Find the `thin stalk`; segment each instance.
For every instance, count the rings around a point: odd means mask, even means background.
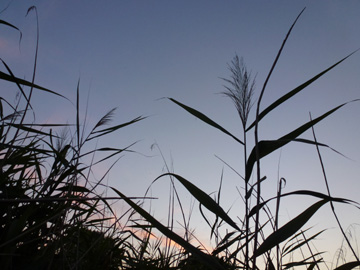
[[[274,223],[275,231],[279,230],[278,229],[278,221],[280,205],[281,192],[282,186],[282,182],[286,180],[283,178],[281,178],[278,184],[277,196],[276,205],[275,219]],[[276,247],[276,249],[277,265],[277,269],[281,269],[280,266],[280,248],[278,244]]]
[[[35,6],[33,6],[28,9],[27,14],[32,10],[34,10],[36,15],[37,29],[37,34],[35,51],[34,62],[33,72],[32,79],[31,83],[34,84],[37,66],[38,53],[39,41],[39,26],[38,15],[37,10]],[[24,120],[25,116],[29,106],[30,106],[30,102],[32,95],[34,87],[32,85],[29,94],[28,101],[26,104],[26,105],[23,116],[20,122],[22,124]]]
[[[325,169],[319,147],[317,143],[317,139],[315,133],[314,127],[312,125],[312,131],[315,144],[319,159],[321,166],[324,179],[327,191],[329,197],[331,197],[330,189],[329,186],[327,178]],[[331,209],[338,225],[342,233],[344,238],[357,261],[359,262],[359,258],[356,253],[351,244],[344,230],[336,213],[334,206],[333,201],[330,201],[330,203]],[[311,113],[310,115],[310,119],[312,120]]]
[[[37,34],[35,50],[34,63],[33,69],[32,82],[31,80],[32,85],[30,89],[29,97],[27,97],[25,96],[26,101],[26,105],[20,121],[19,124],[22,125],[25,119],[26,114],[30,106],[31,109],[31,106],[30,101],[32,96],[33,90],[34,87],[33,87],[35,79],[36,72],[37,66],[38,51],[39,41],[39,27],[38,16],[36,7],[33,6],[29,8],[26,15],[33,9],[34,9],[36,14],[37,28]],[[20,130],[20,128],[18,128],[15,133],[13,143],[15,140],[15,138],[17,138],[19,134]],[[7,152],[5,158],[7,158],[8,153]],[[20,89],[21,91],[21,88],[19,84]]]
[[[249,198],[248,193],[249,191],[248,184],[245,180],[245,268],[246,270],[249,269]],[[245,128],[244,126],[244,154],[245,176],[246,174],[246,168],[247,152],[246,145],[247,145]]]
[[[316,266],[318,270],[320,270],[320,269],[317,262],[316,263],[315,257],[311,248],[309,242],[308,242],[304,232],[302,231],[301,233],[304,239],[304,241],[305,241],[309,251],[311,255],[314,260],[315,266]]]
[[[255,147],[257,166],[257,200],[256,205],[260,205],[261,193],[261,180],[260,182],[261,177],[260,162],[259,143],[258,126],[259,122],[260,106],[262,99],[264,93],[268,82],[276,65],[285,45],[288,38],[290,34],[298,19],[301,15],[305,9],[305,7],[299,14],[290,28],[273,63],[273,64],[265,81],[258,100],[256,111],[255,132],[254,130],[255,142]],[[255,219],[254,253],[255,255],[256,253],[258,243],[259,225],[259,215],[260,211],[257,211]],[[257,269],[256,268],[256,256],[253,256],[253,270]]]

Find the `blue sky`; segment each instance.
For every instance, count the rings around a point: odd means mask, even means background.
[[[158,151],[149,149],[156,142],[175,172],[187,178],[208,193],[218,190],[221,172],[224,167],[224,181],[222,204],[225,209],[232,207],[231,214],[242,216],[243,208],[235,187],[242,187],[242,181],[214,155],[219,156],[239,171],[243,171],[243,149],[229,137],[199,121],[162,97],[171,97],[201,111],[233,133],[241,137],[241,125],[231,101],[218,93],[224,91],[222,77],[229,78],[227,67],[236,53],[243,57],[248,68],[256,75],[256,98],[288,29],[300,11],[307,7],[292,33],[266,90],[261,109],[265,107],[284,94],[360,47],[359,18],[360,1],[100,1],[31,1],[13,0],[0,17],[22,29],[23,37],[19,47],[19,33],[1,26],[0,39],[1,58],[8,63],[18,77],[31,78],[36,38],[36,21],[34,12],[25,17],[27,9],[36,4],[39,16],[40,40],[36,82],[75,100],[76,86],[79,78],[84,112],[88,95],[89,126],[113,107],[119,107],[113,123],[121,123],[141,115],[150,117],[106,140],[98,143],[122,147],[140,139],[134,149],[142,154],[130,154],[123,157],[109,176],[108,183],[130,196],[142,195],[151,182],[163,172],[163,162]],[[342,103],[360,97],[360,57],[358,52],[263,120],[260,130],[260,139],[277,139],[309,120],[309,111],[315,117]],[[318,140],[329,145],[353,160],[348,160],[327,149],[322,150],[333,195],[358,200],[359,182],[359,120],[360,104],[353,103],[341,109],[316,127]],[[264,185],[265,197],[274,196],[276,189],[276,180],[279,176],[287,179],[286,191],[309,189],[326,192],[315,148],[311,146],[293,143],[263,160],[263,173],[269,178]],[[38,121],[75,121],[75,108],[71,103],[37,92],[33,99]],[[163,178],[153,186],[153,195],[160,197],[159,202],[154,202],[154,214],[161,219],[166,210],[168,179]],[[301,198],[284,202],[283,222],[297,214],[314,201]],[[337,231],[329,207],[324,207],[311,224],[317,224],[315,229],[329,228],[330,235]],[[354,209],[338,207],[345,226],[359,222],[359,214]],[[13,90],[6,85],[1,95],[12,98]],[[334,237],[330,258],[342,240]],[[206,224],[195,216],[194,227],[202,227]],[[190,203],[190,196],[183,191],[184,202]],[[310,131],[301,137],[312,138]],[[6,6],[5,0],[0,9]]]

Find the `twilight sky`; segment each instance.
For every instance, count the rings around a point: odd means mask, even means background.
[[[360,1],[216,1],[212,0],[194,1],[105,1],[15,0],[1,2],[0,10],[11,4],[0,14],[0,18],[17,26],[24,33],[19,47],[19,33],[4,26],[0,26],[0,56],[18,77],[31,79],[36,39],[36,19],[34,11],[25,17],[28,8],[36,4],[39,17],[40,36],[36,83],[58,92],[75,102],[77,81],[80,80],[83,114],[88,100],[88,122],[89,127],[113,107],[119,107],[113,123],[118,124],[142,115],[148,118],[97,144],[124,147],[139,140],[133,149],[142,154],[126,154],[118,163],[108,177],[108,183],[130,196],[141,196],[153,180],[163,172],[164,164],[158,150],[150,145],[157,143],[173,171],[185,177],[208,193],[218,190],[222,169],[224,173],[221,204],[225,210],[231,208],[230,215],[242,217],[244,209],[236,189],[243,187],[242,180],[214,155],[219,157],[243,174],[243,148],[231,138],[203,123],[163,97],[171,97],[201,111],[237,136],[242,137],[241,122],[230,100],[219,93],[224,90],[222,78],[231,76],[226,66],[236,54],[243,57],[248,68],[256,75],[256,99],[278,50],[291,24],[302,9],[306,8],[291,35],[265,92],[261,108],[265,108],[278,98],[360,47]],[[310,111],[314,118],[340,104],[360,97],[360,55],[357,53],[262,120],[260,127],[260,139],[276,139],[308,121]],[[321,149],[333,195],[359,201],[360,145],[359,103],[350,103],[315,127],[319,142],[330,145],[351,159],[346,159],[328,149]],[[282,176],[288,180],[284,193],[303,188],[327,193],[315,147],[293,142],[263,160],[263,173],[268,178],[264,186],[264,198],[275,196],[277,179]],[[33,105],[36,110],[37,122],[74,122],[76,109],[70,102],[37,91],[33,98]],[[314,225],[313,233],[324,228],[329,229],[318,244],[328,250],[330,262],[341,240],[329,207],[325,206],[307,226]],[[152,209],[156,217],[165,222],[169,179],[163,178],[153,185],[152,195],[159,197]],[[295,216],[312,203],[314,199],[300,198],[285,199],[281,213],[283,223]],[[360,221],[360,214],[354,208],[337,206],[345,228]],[[14,100],[14,89],[1,82],[1,96]],[[193,226],[200,233],[205,226],[196,209],[193,218]],[[185,204],[189,208],[191,197],[179,185]],[[103,167],[96,170],[99,175],[107,170]],[[307,132],[301,137],[311,139],[311,133]],[[249,120],[254,119],[254,109]]]

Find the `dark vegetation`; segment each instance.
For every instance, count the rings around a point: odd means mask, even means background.
[[[215,199],[183,177],[169,171],[158,178],[169,177],[172,183],[173,209],[176,201],[181,206],[181,200],[176,191],[175,182],[180,182],[192,195],[201,206],[214,214],[215,222],[207,221],[211,229],[211,237],[216,244],[210,254],[192,244],[188,222],[184,219],[184,232],[182,236],[173,232],[173,215],[169,215],[169,222],[165,226],[145,210],[142,203],[147,197],[130,198],[117,189],[111,188],[118,196],[113,198],[104,196],[98,189],[103,186],[102,179],[96,182],[91,181],[91,172],[94,166],[114,159],[120,154],[131,151],[131,145],[123,148],[102,147],[88,150],[87,145],[95,139],[101,138],[141,121],[144,117],[137,117],[125,123],[107,127],[115,110],[109,110],[87,134],[80,120],[79,95],[79,84],[77,88],[76,113],[73,124],[43,124],[34,122],[34,109],[31,104],[32,92],[37,91],[58,96],[61,100],[65,97],[51,90],[35,84],[33,80],[23,80],[2,60],[6,72],[0,72],[1,79],[17,86],[19,97],[15,105],[0,97],[0,255],[0,269],[269,269],[324,269],[325,263],[320,252],[314,251],[310,244],[322,231],[310,234],[309,228],[303,228],[307,221],[325,204],[330,204],[336,218],[335,202],[359,208],[359,203],[343,198],[332,197],[329,190],[327,194],[309,190],[298,190],[282,194],[282,178],[278,183],[278,192],[271,198],[266,199],[262,197],[261,185],[266,178],[260,167],[261,159],[293,141],[314,145],[321,161],[320,147],[329,147],[317,141],[313,126],[345,105],[341,105],[315,118],[310,118],[308,122],[278,139],[259,141],[258,127],[268,114],[346,59],[349,55],[281,97],[263,111],[259,109],[266,86],[289,35],[296,22],[291,26],[255,103],[254,98],[255,81],[241,59],[236,56],[229,66],[231,77],[223,80],[227,83],[224,94],[232,100],[238,112],[243,129],[243,135],[240,139],[202,113],[174,99],[169,100],[212,127],[233,138],[235,143],[243,147],[245,160],[243,174],[238,174],[243,188],[244,216],[238,220],[228,215]],[[278,219],[279,207],[282,197],[296,195],[307,196],[318,199],[315,203],[287,223],[280,226]],[[360,265],[358,255],[351,244],[338,219],[339,228],[344,238],[344,245],[352,252],[353,261],[330,267],[333,269],[352,269]],[[124,201],[131,207],[118,217],[111,207],[114,200]],[[302,139],[298,136],[308,130],[313,130],[313,140]],[[20,32],[19,28],[1,19],[0,24]],[[255,113],[255,122],[249,124],[247,120],[253,106]],[[252,146],[246,142],[252,131],[256,143]],[[92,159],[96,153],[106,154],[99,160]],[[272,201],[276,201],[276,208],[272,210],[268,204]],[[219,231],[224,225],[227,229],[224,234]],[[255,182],[250,181],[251,175],[255,175]],[[37,12],[33,6],[28,12]],[[36,59],[33,72],[36,73]]]

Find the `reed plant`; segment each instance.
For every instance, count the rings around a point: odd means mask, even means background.
[[[167,99],[172,102],[200,120],[234,139],[234,143],[243,147],[244,163],[244,171],[239,175],[243,187],[244,217],[237,222],[235,218],[230,217],[227,211],[222,208],[218,201],[188,180],[178,174],[171,172],[164,173],[155,180],[168,176],[172,182],[176,181],[186,188],[199,204],[201,209],[205,208],[214,214],[216,220],[211,224],[206,218],[211,230],[211,236],[216,238],[216,245],[210,253],[193,245],[188,239],[176,234],[172,228],[161,223],[142,207],[134,202],[119,191],[114,189],[117,194],[122,198],[149,223],[164,235],[182,247],[189,256],[177,265],[182,269],[243,269],[247,270],[264,269],[268,270],[277,269],[322,269],[327,266],[322,256],[322,252],[315,251],[310,244],[320,235],[322,231],[310,234],[305,225],[322,206],[330,204],[332,211],[344,240],[344,244],[351,252],[354,261],[345,262],[332,268],[337,270],[344,269],[353,269],[360,266],[359,256],[356,252],[342,226],[335,209],[335,203],[345,204],[359,208],[359,203],[348,199],[335,197],[331,195],[321,155],[320,147],[331,148],[317,140],[314,126],[350,102],[358,100],[353,100],[338,106],[313,119],[310,114],[309,121],[277,139],[259,140],[260,128],[267,115],[300,92],[355,53],[350,54],[274,101],[271,105],[260,111],[262,100],[268,83],[280,57],[284,47],[295,25],[304,10],[302,10],[291,26],[279,50],[255,102],[255,79],[247,68],[242,59],[236,55],[229,66],[231,75],[229,79],[223,79],[226,83],[224,95],[230,98],[237,110],[243,129],[242,139],[236,136],[201,112],[172,98]],[[290,143],[295,142],[312,145],[316,148],[323,172],[327,193],[310,190],[297,190],[286,193],[282,191],[284,179],[278,179],[278,192],[269,198],[265,198],[261,187],[266,180],[266,173],[262,170],[261,163],[262,159]],[[285,197],[292,197],[298,195],[306,196],[318,200],[284,224],[279,224],[280,201]],[[309,130],[313,132],[313,139],[304,139],[300,137],[304,132]],[[248,124],[248,120],[253,104],[255,108],[254,122]],[[226,223],[228,228],[224,234],[220,234],[218,229]],[[254,145],[250,145],[247,140],[248,136],[253,136]],[[271,207],[271,202],[275,202],[275,209]],[[303,255],[296,258],[295,254]]]

